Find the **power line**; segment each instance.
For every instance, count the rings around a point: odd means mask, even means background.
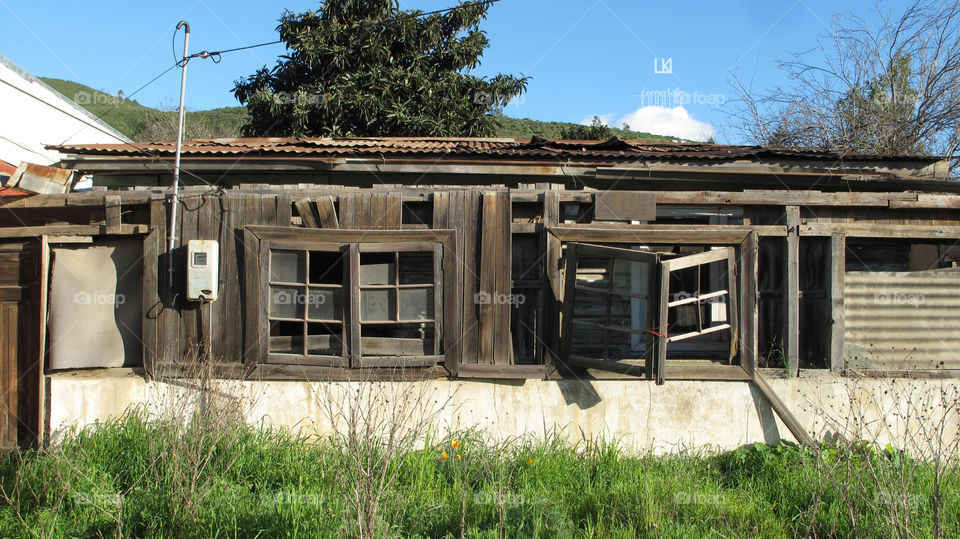
[[[480,0],[473,2],[468,2],[460,5],[428,12],[409,12],[385,19],[376,21],[370,21],[357,23],[349,27],[352,29],[381,24],[394,20],[399,20],[405,18],[420,18],[449,12],[468,7],[480,5],[490,5],[503,0]],[[203,51],[189,55],[186,59],[189,60],[195,58],[209,58],[218,63],[220,55],[224,54],[267,46],[275,45],[285,43],[282,39],[269,42],[217,51]]]

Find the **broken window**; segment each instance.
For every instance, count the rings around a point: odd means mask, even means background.
[[[708,248],[697,253],[676,253],[658,246],[611,247],[572,242],[567,245],[563,324],[561,354],[569,364],[586,368],[609,369],[663,380],[668,347],[673,358],[732,360],[738,349],[736,267],[733,247]]]
[[[443,360],[442,321],[443,305],[442,268],[443,244],[435,242],[352,242],[336,243],[295,241],[268,241],[264,253],[268,259],[267,277],[262,283],[261,297],[266,298],[265,312],[267,361],[273,363],[349,367],[431,366]]]

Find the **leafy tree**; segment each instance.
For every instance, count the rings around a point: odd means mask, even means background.
[[[248,108],[250,120],[243,130],[247,136],[490,136],[497,120],[488,112],[496,110],[526,89],[527,78],[501,74],[488,78],[471,75],[489,41],[478,25],[486,17],[488,2],[466,2],[447,12],[426,15],[416,10],[399,10],[396,0],[324,0],[319,10],[302,13],[284,12],[278,30],[289,51],[273,69],[262,68],[245,80],[236,81],[233,95]]]
[[[825,149],[846,152],[942,156],[948,159],[954,175],[958,175],[960,160],[960,0],[914,0],[899,14],[880,11],[878,24],[870,25],[865,18],[854,15],[837,15],[830,32],[811,50],[778,63],[790,83],[762,92],[755,92],[739,79],[734,81],[740,104],[733,114],[733,127],[749,140],[775,147]]]
[[[561,138],[572,140],[607,140],[613,137],[613,132],[611,128],[603,123],[599,116],[594,116],[590,126],[580,125],[575,125],[565,128],[561,132]]]

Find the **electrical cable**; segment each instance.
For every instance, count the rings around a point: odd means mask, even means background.
[[[381,20],[356,23],[350,26],[349,29],[362,28],[360,27],[382,24],[395,20],[399,20],[407,17],[414,18],[420,18],[440,14],[478,5],[487,5],[496,3],[503,0],[480,0],[473,2],[468,2],[456,6],[428,12],[415,12],[403,13],[396,16]],[[284,43],[283,39],[273,41],[217,51],[202,51],[191,55],[187,57],[188,60],[194,58],[208,58],[217,57],[212,61],[219,63],[219,57],[224,54],[267,46],[275,45]]]

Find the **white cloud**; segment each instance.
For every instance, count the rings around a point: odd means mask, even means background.
[[[585,125],[587,126],[591,125],[594,117],[598,117],[603,125],[610,125],[615,116],[615,113],[609,113],[603,114],[591,115],[582,119],[580,122],[581,125]]]
[[[628,114],[619,120],[616,125],[621,127],[624,122],[629,124],[631,130],[647,132],[653,134],[669,136],[692,140],[703,141],[715,135],[715,129],[711,124],[695,120],[683,106],[678,106],[671,108],[656,106],[645,106],[632,113]]]

